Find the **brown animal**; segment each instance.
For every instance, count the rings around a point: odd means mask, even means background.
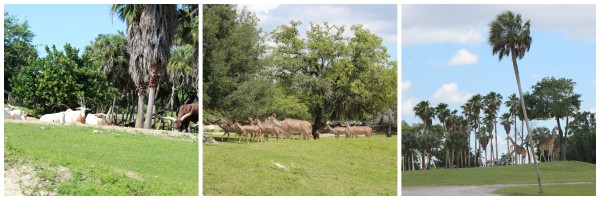
[[[326,127],[329,131],[335,135],[335,138],[339,138],[339,135],[343,134],[347,137],[345,138],[349,138],[349,134],[350,135],[346,127],[338,127],[332,128],[329,121],[326,122]]]
[[[282,134],[283,130],[272,124],[262,123],[259,118],[256,118],[256,125],[260,128],[265,137],[268,142],[268,138],[269,134],[274,134],[277,140],[279,139],[279,135]],[[266,120],[265,121],[266,123]]]
[[[539,144],[540,155],[543,159],[544,157],[546,161],[551,160],[552,160],[552,158],[554,147],[554,143],[556,136],[556,131],[558,131],[558,127],[557,126],[553,128],[551,137],[545,141]],[[544,150],[548,150],[548,154],[549,158],[545,158],[544,156],[545,154]]]
[[[365,135],[365,137],[371,137],[372,133],[372,129],[370,127],[366,126],[353,126],[355,127],[350,126],[348,122],[345,122],[344,125],[346,127],[349,132],[351,136],[349,137],[358,137],[358,135]]]
[[[514,147],[515,150],[514,151],[516,155],[521,155],[521,161],[524,161],[526,153],[526,149],[523,147],[519,145],[509,136],[505,139],[510,141]],[[517,163],[518,165],[518,162]]]
[[[188,129],[190,122],[194,122],[197,123],[198,121],[199,116],[198,105],[197,103],[193,104],[185,104],[180,106],[179,109],[178,116],[176,120],[176,123],[178,131],[181,132]]]
[[[231,133],[236,133],[236,138],[241,135],[237,134],[237,130],[234,124],[230,123],[231,122],[226,123],[222,123],[219,118],[216,123],[224,132],[223,137],[222,135],[221,139],[223,142],[223,138],[227,133],[227,141],[229,141],[230,132]]]
[[[238,143],[241,142],[242,137],[245,137],[247,142],[249,142],[249,134],[251,135],[254,133],[256,133],[261,130],[257,127],[253,126],[243,126],[241,125],[237,122],[234,123],[234,124],[237,130],[235,131],[242,136],[238,139]]]
[[[312,134],[311,133],[312,129],[312,125],[308,122],[303,120],[299,120],[288,118],[287,118],[282,121],[277,120],[273,114],[272,116],[267,118],[272,124],[280,128],[286,133],[286,137],[289,138],[290,135],[294,133],[300,133],[303,135],[304,139],[308,139],[312,140],[313,138]]]
[[[262,137],[263,132],[261,128],[256,125],[254,120],[251,118],[249,118],[250,125],[249,127],[252,131],[254,133],[253,136],[258,142],[262,142],[263,138]]]

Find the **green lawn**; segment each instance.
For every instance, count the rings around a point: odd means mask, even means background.
[[[509,187],[500,189],[494,192],[501,195],[535,196],[537,195],[546,195],[550,196],[565,195],[563,196],[577,195],[586,196],[595,195],[596,168],[595,164],[573,161],[564,161],[562,162],[539,163],[539,168],[541,179],[543,185],[544,193],[540,194],[537,182],[537,178],[533,164],[525,165],[502,166],[483,168],[453,169],[446,169],[423,171],[412,171],[402,172],[402,187],[431,186],[460,185],[482,185],[505,184],[535,184],[530,186]],[[563,184],[566,183],[582,183],[594,183],[592,184]]]
[[[378,135],[370,138],[344,138],[322,137],[318,140],[308,140],[276,141],[271,138],[268,142],[256,143],[221,142],[217,145],[203,145],[203,189],[204,195],[294,195],[397,195],[397,137],[387,138],[383,135]],[[216,140],[220,141],[221,134],[216,133]]]
[[[558,184],[556,185],[544,185],[542,194],[539,193],[539,189],[538,185],[527,186],[511,187],[499,189],[493,192],[494,193],[507,196],[596,196],[596,184]]]
[[[19,123],[5,123],[4,136],[5,146],[5,165],[9,165],[24,161],[38,169],[51,168],[59,165],[66,166],[72,172],[72,178],[64,182],[60,182],[46,189],[56,191],[61,195],[198,195],[198,142],[184,139],[170,138],[126,133],[112,130],[75,126]],[[35,176],[48,178],[52,182],[52,176],[43,170]],[[93,130],[102,130],[102,134],[93,133]]]
[[[502,166],[483,168],[446,169],[422,171],[406,171],[402,172],[402,187],[419,186],[465,185],[480,185],[503,184],[526,184],[537,183],[537,178],[533,164],[523,165]],[[596,168],[594,164],[572,161],[566,162],[561,162],[539,163],[539,169],[542,182],[543,183],[589,182],[595,182],[596,172]]]

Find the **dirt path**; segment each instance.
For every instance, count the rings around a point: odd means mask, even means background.
[[[519,186],[523,186],[538,185],[536,184],[499,184],[495,185],[491,185],[469,186],[443,186],[421,187],[402,187],[402,196],[498,196],[498,194],[491,193],[494,191],[501,188]],[[588,184],[593,182],[577,182],[573,183],[544,183],[544,185],[563,184]]]

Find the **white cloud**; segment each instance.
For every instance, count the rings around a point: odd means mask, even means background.
[[[270,11],[275,9],[280,6],[277,4],[241,4],[237,6],[241,9],[241,8],[245,7],[250,11],[254,12],[258,18],[262,21],[266,21],[268,20],[270,15],[269,16]]]
[[[401,91],[403,92],[411,88],[412,86],[412,82],[410,81],[402,81],[401,84]]]
[[[442,102],[450,104],[463,104],[473,95],[471,94],[463,91],[459,91],[457,83],[445,83],[447,84],[443,84],[441,88],[439,89],[433,94],[432,99],[435,102]]]
[[[403,117],[414,117],[414,113],[413,109],[414,107],[420,100],[413,98],[407,98],[409,99],[404,99],[402,100],[401,111]]]
[[[468,51],[469,50],[462,48],[464,49],[461,49],[452,57],[448,63],[448,65],[463,65],[474,64],[478,63],[479,59],[477,55]]]
[[[587,111],[590,111],[588,112],[596,113],[596,107],[595,106],[593,107]]]
[[[482,44],[487,36],[487,25],[500,13],[506,10],[510,10],[521,14],[524,20],[531,20],[533,29],[565,32],[565,38],[588,41],[595,41],[596,29],[596,14],[595,5],[592,4],[568,5],[563,4],[559,5],[554,4],[542,5],[518,5],[514,4],[498,5],[482,5],[448,4],[442,5],[438,4],[416,5],[402,5],[402,39],[403,45],[420,44],[437,44],[444,43],[467,44]]]
[[[472,27],[441,28],[433,28],[417,27],[403,28],[402,37],[402,45],[423,44],[440,44],[444,43],[467,44],[478,44],[482,42],[483,32],[480,28]]]

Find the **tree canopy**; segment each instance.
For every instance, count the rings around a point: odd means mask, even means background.
[[[11,85],[9,81],[21,71],[22,67],[26,65],[37,58],[37,52],[32,42],[32,40],[35,35],[31,30],[27,21],[20,22],[18,19],[6,12],[4,14],[4,90],[12,91]]]

